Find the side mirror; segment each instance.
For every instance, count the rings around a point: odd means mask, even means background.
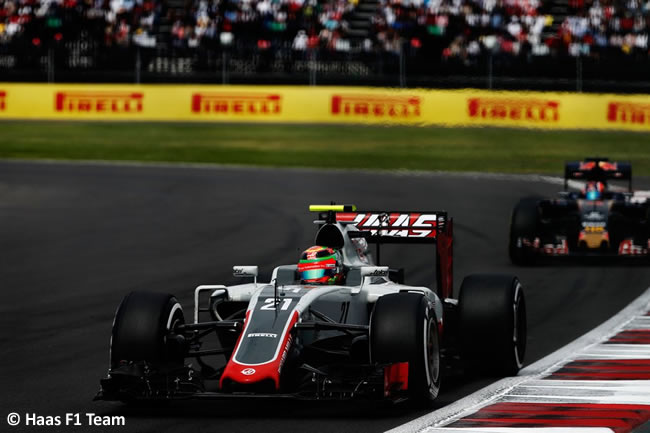
[[[242,278],[247,277],[251,277],[254,279],[254,283],[257,284],[258,266],[245,266],[237,265],[233,267],[233,276]]]
[[[366,277],[389,277],[389,266],[363,266],[360,271],[362,279]]]
[[[389,269],[389,278],[390,280],[399,284],[404,284],[405,278],[404,272],[404,268],[400,268],[398,269]]]
[[[358,288],[351,289],[353,294],[359,293],[364,285],[366,277],[389,277],[389,267],[385,266],[364,266],[360,268],[361,283]]]

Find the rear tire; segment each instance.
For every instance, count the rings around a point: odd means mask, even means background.
[[[539,215],[538,210],[538,204],[539,200],[536,198],[523,198],[514,208],[511,218],[509,240],[509,255],[513,264],[518,265],[533,265],[535,260],[534,254],[518,243],[520,238],[526,238],[531,240],[537,236]]]
[[[387,294],[379,298],[375,305],[370,322],[370,350],[372,362],[383,364],[402,362],[408,362],[408,394],[411,399],[420,402],[431,402],[437,397],[440,387],[441,368],[440,363],[440,341],[438,333],[437,320],[432,306],[422,294],[414,293]]]
[[[124,362],[144,362],[156,366],[182,366],[184,359],[182,351],[167,342],[167,338],[176,325],[185,323],[182,308],[173,295],[149,292],[132,292],[122,300],[117,310],[113,324],[110,348],[110,358],[111,368],[115,368]]]
[[[459,300],[460,338],[461,352],[463,359],[485,371],[489,374],[515,376],[522,366],[525,354],[527,331],[525,298],[522,286],[516,277],[509,275],[487,275],[471,275],[465,278],[461,286]]]

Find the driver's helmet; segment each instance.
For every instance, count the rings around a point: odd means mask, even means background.
[[[586,185],[584,191],[584,195],[587,200],[601,200],[605,189],[603,182],[589,181]]]
[[[339,252],[332,248],[320,246],[312,246],[303,252],[297,265],[297,269],[302,283],[315,284],[338,284],[343,278],[341,260]]]

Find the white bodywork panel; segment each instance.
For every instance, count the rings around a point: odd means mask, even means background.
[[[351,224],[335,223],[344,238],[344,245],[340,250],[342,254],[344,266],[350,269],[360,269],[361,275],[361,281],[359,285],[310,285],[311,290],[302,296],[295,309],[301,314],[308,309],[309,305],[324,295],[339,294],[343,301],[357,302],[369,304],[374,304],[380,296],[402,292],[416,292],[421,293],[432,303],[438,321],[442,323],[443,311],[442,302],[434,291],[427,287],[398,284],[389,280],[386,276],[388,272],[388,267],[379,267],[375,265],[366,241],[362,238],[351,239],[347,232],[358,230]],[[223,297],[223,302],[247,302],[249,311],[253,309],[262,290],[276,284],[278,272],[282,265],[274,269],[269,283],[251,283],[228,286],[198,286],[195,292],[195,315],[198,315],[199,291],[209,287],[215,287],[210,297]],[[294,285],[281,285],[276,288],[280,297],[284,291],[289,291],[304,286]],[[246,270],[253,269],[247,265]]]

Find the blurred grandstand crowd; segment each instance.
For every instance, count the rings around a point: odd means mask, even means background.
[[[122,46],[165,47],[181,50],[210,49],[243,44],[261,51],[281,48],[308,53],[312,48],[335,52],[372,52],[397,53],[406,48],[410,53],[422,51],[442,59],[455,58],[470,61],[474,57],[491,53],[515,56],[548,56],[559,55],[597,57],[605,53],[647,57],[650,22],[650,0],[295,0],[0,0],[0,45],[39,46],[84,39],[100,47]]]

